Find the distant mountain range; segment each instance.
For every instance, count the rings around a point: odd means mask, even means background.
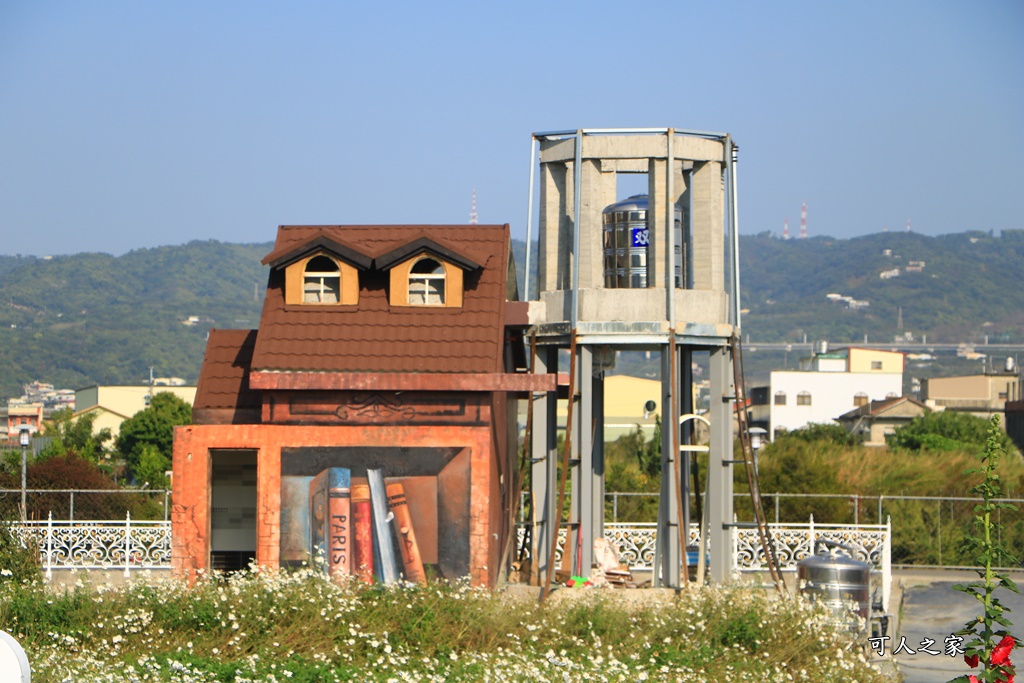
[[[257,326],[268,272],[260,263],[273,244],[228,244],[210,241],[133,251],[120,257],[91,253],[48,258],[0,256],[0,396],[19,396],[24,383],[38,379],[69,389],[94,384],[139,384],[153,374],[196,381],[209,328],[247,328]],[[767,234],[741,237],[741,269],[744,336],[759,342],[826,339],[839,344],[886,340],[907,333],[936,342],[1024,341],[1024,230],[994,235],[976,232],[930,237],[909,233],[883,233],[852,239],[818,238],[782,241]],[[521,287],[525,262],[525,243],[514,243]]]

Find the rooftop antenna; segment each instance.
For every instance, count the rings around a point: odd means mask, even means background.
[[[799,236],[800,239],[806,239],[808,235],[807,230],[807,211],[806,202],[803,202],[801,210],[801,220]]]
[[[902,310],[902,306],[898,307],[898,312],[897,329],[901,331],[904,329],[903,317]]]
[[[477,202],[476,199],[476,188],[473,188],[472,195],[471,211],[470,214],[469,224],[474,225],[478,224]]]
[[[783,240],[789,240],[790,238],[788,224],[788,216],[784,221],[784,226],[782,236]]]

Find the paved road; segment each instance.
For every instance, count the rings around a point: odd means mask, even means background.
[[[897,647],[904,637],[907,646],[917,653],[901,652],[895,658],[906,683],[933,683],[946,681],[970,671],[961,656],[951,657],[944,652],[944,640],[980,612],[980,603],[975,599],[951,588],[954,584],[968,582],[977,577],[973,572],[941,572],[930,576],[915,574],[896,577],[904,585],[902,614],[895,633],[890,633],[891,640],[886,643],[888,652]],[[1000,601],[1011,610],[1009,618],[1015,625],[1012,631],[1017,638],[1024,638],[1024,597],[1001,589],[998,594]],[[922,651],[921,644],[925,638],[936,642],[927,648],[940,653],[935,656]],[[1013,577],[1018,583],[1022,578],[1019,574]]]

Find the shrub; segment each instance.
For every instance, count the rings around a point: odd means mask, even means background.
[[[947,410],[939,412],[930,412],[916,417],[906,426],[896,429],[894,433],[886,437],[887,445],[892,448],[916,451],[943,452],[957,450],[976,450],[985,447],[988,437],[988,421],[970,414]],[[1005,432],[1001,431],[994,436],[996,445],[1008,453],[1020,453]]]
[[[40,576],[40,563],[39,554],[35,548],[23,546],[10,530],[10,522],[0,522],[0,583],[5,582],[21,583],[36,581]]]

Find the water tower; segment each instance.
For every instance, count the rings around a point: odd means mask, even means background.
[[[729,135],[668,128],[644,129],[590,129],[535,133],[531,142],[531,177],[527,237],[532,243],[534,216],[539,208],[539,248],[536,288],[526,286],[538,298],[529,302],[536,372],[570,373],[571,511],[567,524],[566,567],[588,575],[593,559],[593,540],[603,534],[604,507],[603,414],[604,373],[612,367],[617,350],[655,351],[661,358],[662,481],[655,585],[681,586],[682,551],[689,542],[689,419],[695,413],[691,359],[695,351],[710,353],[710,459],[707,504],[711,577],[720,583],[730,579],[733,569],[732,547],[733,381],[731,344],[739,329],[736,147]],[[532,544],[534,579],[542,584],[551,560],[552,537],[558,525],[557,430],[557,392],[534,394],[530,427],[534,512]],[[646,175],[646,194],[619,199],[620,175]],[[539,206],[534,206],[534,189],[539,168]]]

